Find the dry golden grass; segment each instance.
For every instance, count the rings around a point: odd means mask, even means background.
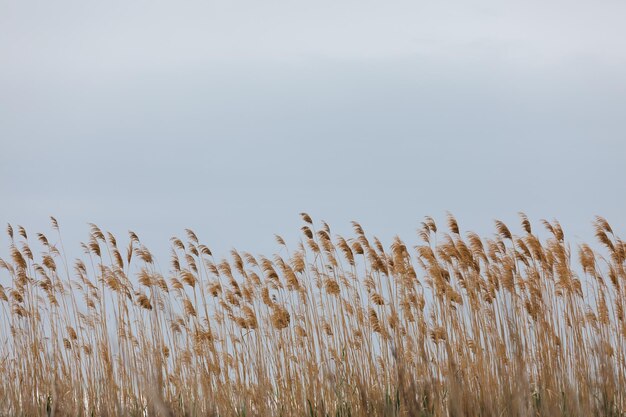
[[[418,231],[419,243],[412,247],[397,238],[387,248],[355,222],[353,237],[334,236],[326,223],[318,226],[303,213],[303,242],[291,249],[277,236],[283,255],[270,258],[232,251],[229,259],[217,259],[190,229],[184,239],[172,238],[169,272],[163,276],[150,252],[133,232],[124,250],[114,236],[93,225],[83,258],[70,262],[64,256],[58,224],[53,218],[53,238],[8,227],[10,246],[7,259],[0,260],[0,416],[514,416],[626,416],[626,264],[626,245],[601,217],[594,222],[598,248],[585,244],[572,251],[558,222],[542,222],[549,238],[540,239],[523,214],[519,236],[498,220],[494,237],[487,238],[462,232],[455,218],[448,216],[448,233],[441,232],[433,219],[427,217]]]

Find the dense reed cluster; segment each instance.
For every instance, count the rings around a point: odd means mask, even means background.
[[[278,235],[279,255],[267,257],[232,250],[229,259],[217,259],[190,229],[184,238],[171,238],[171,256],[168,271],[159,270],[151,253],[133,232],[123,248],[115,237],[92,224],[82,259],[66,260],[57,221],[52,219],[53,234],[30,236],[24,228],[7,226],[11,247],[0,262],[0,416],[489,416],[626,416],[626,268],[626,245],[603,218],[595,219],[596,249],[586,244],[571,249],[558,222],[543,222],[542,240],[522,213],[520,235],[513,234],[505,224],[496,220],[496,233],[488,238],[462,232],[454,217],[448,216],[446,233],[428,216],[418,231],[416,247],[395,238],[388,247],[354,223],[353,237],[334,236],[326,223],[316,224],[303,213],[302,241],[291,250]]]

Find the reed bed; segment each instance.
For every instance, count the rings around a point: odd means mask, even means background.
[[[626,268],[626,243],[616,236],[608,222],[598,216],[593,224],[598,243],[571,248],[559,223],[542,221],[542,239],[522,213],[519,236],[498,220],[493,235],[485,238],[462,230],[450,214],[444,231],[428,216],[420,226],[414,247],[396,238],[387,246],[354,223],[352,237],[335,236],[326,222],[316,224],[303,212],[302,240],[292,249],[277,235],[278,254],[268,257],[232,250],[228,259],[216,259],[191,229],[181,238],[172,238],[168,272],[163,272],[134,232],[123,245],[111,234],[92,224],[82,259],[66,260],[58,222],[52,217],[52,234],[30,236],[23,227],[7,227],[11,245],[0,265],[0,416],[550,416],[626,416]]]

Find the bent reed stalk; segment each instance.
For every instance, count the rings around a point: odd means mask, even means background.
[[[9,256],[0,260],[0,416],[540,416],[626,416],[626,267],[626,245],[602,217],[594,220],[598,249],[583,243],[573,252],[558,222],[542,222],[548,237],[542,240],[533,230],[527,217],[521,213],[521,235],[514,235],[504,223],[496,220],[494,236],[483,238],[474,233],[462,233],[455,217],[447,216],[447,234],[428,216],[418,231],[419,244],[411,247],[396,237],[387,248],[355,222],[352,237],[333,236],[327,223],[316,224],[303,212],[302,241],[291,251],[280,236],[275,237],[284,256],[263,257],[232,250],[229,259],[217,259],[190,229],[183,238],[172,238],[169,271],[164,275],[134,232],[123,250],[114,236],[91,224],[89,241],[82,244],[84,257],[69,263],[64,254],[58,222],[52,217],[53,239],[39,233],[33,239],[24,228],[8,226]]]

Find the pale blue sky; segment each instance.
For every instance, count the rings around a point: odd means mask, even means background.
[[[226,1],[222,2],[138,1],[0,1],[0,223],[22,224],[30,231],[49,231],[48,215],[59,218],[69,250],[78,253],[78,240],[86,240],[90,221],[121,235],[131,228],[159,255],[165,254],[169,237],[190,226],[217,254],[224,255],[232,248],[267,253],[279,250],[273,239],[274,232],[296,241],[302,211],[329,222],[334,232],[349,233],[351,219],[387,241],[396,234],[416,243],[415,229],[426,214],[443,220],[447,209],[456,214],[462,229],[491,234],[493,218],[517,223],[517,211],[526,211],[533,220],[559,218],[571,238],[592,236],[591,222],[596,214],[604,215],[623,236],[626,223],[626,3],[619,1],[405,1]],[[7,239],[2,235],[0,253],[6,253]]]

